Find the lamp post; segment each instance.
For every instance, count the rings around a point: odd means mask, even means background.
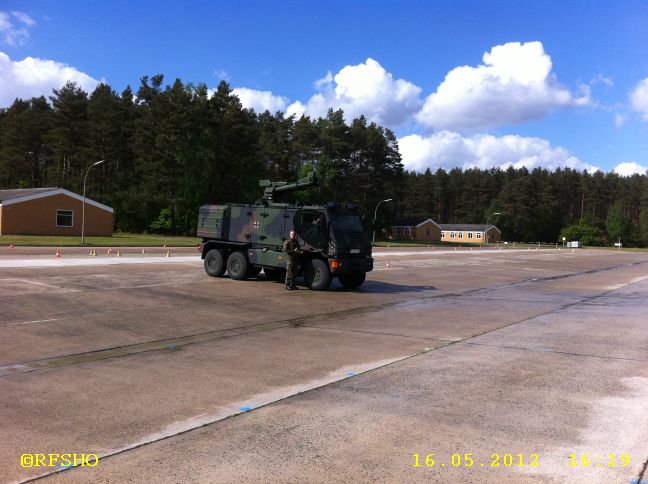
[[[500,212],[496,212],[492,213],[487,216],[486,223],[487,226],[484,235],[488,235],[487,234],[490,216],[497,216],[503,214]],[[488,240],[486,240],[486,243],[488,243]]]
[[[389,198],[391,199],[386,199],[379,202],[376,207],[373,222],[373,232],[372,245],[375,245],[375,239],[376,225],[377,211],[379,206],[383,203],[392,201],[393,199]]]
[[[87,170],[84,178],[83,189],[82,215],[82,223],[81,244],[85,243],[84,242],[84,233],[85,211],[86,188],[87,177],[91,168],[103,164],[106,160],[100,160],[89,166]]]

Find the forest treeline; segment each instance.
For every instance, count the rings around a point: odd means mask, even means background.
[[[253,202],[261,196],[258,179],[293,180],[315,170],[321,185],[299,193],[299,199],[309,204],[331,200],[361,204],[369,226],[378,201],[393,197],[394,202],[380,206],[378,234],[398,217],[428,216],[441,223],[483,223],[488,219],[502,230],[504,240],[556,242],[565,233],[569,238],[588,237],[591,244],[608,244],[622,237],[625,244],[648,244],[648,176],[621,177],[612,173],[590,173],[567,169],[552,171],[542,169],[440,170],[417,173],[404,171],[394,133],[361,117],[347,123],[341,111],[330,110],[325,118],[285,117],[283,113],[259,113],[244,108],[225,81],[212,92],[203,84],[195,86],[178,80],[166,86],[161,75],[142,78],[136,93],[129,87],[119,94],[107,84],[99,84],[91,94],[70,82],[49,96],[16,101],[8,108],[0,110],[0,188],[60,187],[81,193],[85,171],[94,162],[105,159],[105,163],[89,171],[86,195],[114,208],[115,230],[134,232],[152,231],[179,234],[195,234],[198,207],[204,203]],[[297,195],[283,197],[291,202]]]

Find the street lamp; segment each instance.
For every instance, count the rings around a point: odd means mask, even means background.
[[[373,222],[373,232],[372,245],[375,245],[375,239],[376,225],[377,211],[379,206],[384,202],[389,202],[393,200],[393,199],[389,198],[391,199],[386,199],[379,202],[376,207]]]
[[[81,244],[85,243],[84,242],[84,233],[85,211],[86,188],[87,177],[91,168],[103,164],[106,160],[101,160],[89,166],[87,170],[84,178],[83,189],[82,215],[82,223]]]
[[[491,216],[497,216],[503,214],[500,212],[496,212],[492,213],[487,216],[486,223],[487,226],[484,235],[487,235],[488,228],[489,222],[488,222]],[[488,240],[486,240],[486,243],[488,243]]]

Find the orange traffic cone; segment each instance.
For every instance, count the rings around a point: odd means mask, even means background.
[[[12,249],[14,248],[14,244],[12,242],[10,245],[11,250]]]

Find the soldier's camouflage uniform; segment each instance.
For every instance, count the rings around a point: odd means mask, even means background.
[[[295,288],[295,274],[297,271],[298,261],[299,255],[296,251],[300,248],[298,240],[287,239],[284,243],[283,247],[284,251],[288,254],[288,258],[286,266],[286,286],[291,288]]]

